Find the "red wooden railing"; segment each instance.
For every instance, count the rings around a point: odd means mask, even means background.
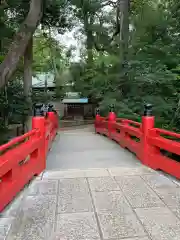
[[[122,119],[116,118],[114,113],[110,112],[109,117],[102,117],[99,113],[96,115],[95,126],[95,132],[105,135],[111,139],[116,141],[121,147],[129,149],[131,152],[135,153],[137,157],[143,164],[148,166],[156,170],[161,170],[170,174],[179,179],[180,179],[180,161],[175,160],[167,156],[163,155],[162,150],[179,155],[180,160],[180,142],[179,143],[178,138],[180,140],[180,134],[160,129],[154,127],[154,117],[150,115],[151,116],[143,116],[141,123],[126,119]],[[178,139],[175,140],[168,139],[169,137]]]
[[[46,117],[42,116],[37,116],[32,118],[32,130],[22,136],[17,137],[6,144],[0,146],[0,213],[4,208],[29,181],[35,176],[41,173],[45,169],[46,165],[46,156],[49,149],[56,135],[58,128],[58,116],[53,112],[48,112]]]

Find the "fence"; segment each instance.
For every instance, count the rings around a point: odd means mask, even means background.
[[[108,117],[104,117],[100,116],[99,111],[97,111],[95,123],[95,127],[96,133],[99,133],[105,135],[111,139],[116,141],[121,147],[129,149],[131,152],[135,153],[137,157],[143,164],[148,166],[156,170],[161,170],[167,173],[172,175],[180,180],[180,134],[179,134],[154,127],[155,118],[152,115],[152,105],[146,105],[144,115],[141,123],[126,119],[117,118],[113,111],[110,112]],[[172,154],[176,155],[176,159],[171,158]]]
[[[51,107],[45,117],[41,109],[43,105],[36,105],[35,110],[35,115],[32,120],[32,130],[25,134],[12,140],[6,144],[0,146],[0,213],[4,208],[29,181],[35,176],[41,173],[45,169],[46,165],[46,156],[49,149],[56,135],[58,128],[58,117]]]

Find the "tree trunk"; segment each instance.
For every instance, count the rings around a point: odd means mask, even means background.
[[[119,4],[120,16],[120,52],[121,68],[122,69],[126,66],[127,62],[128,51],[129,35],[129,16],[130,0],[118,0]]]
[[[92,32],[93,31],[89,30],[87,32],[87,44],[86,42],[87,46],[87,61],[88,65],[89,65],[91,66],[93,62],[93,41]]]
[[[129,91],[129,85],[127,84],[128,80],[128,55],[129,37],[129,16],[130,4],[130,0],[118,0],[119,13],[120,13],[119,17],[120,25],[120,77],[119,88],[122,96],[123,94],[124,98]]]
[[[31,96],[32,90],[32,70],[33,52],[33,38],[31,38],[28,44],[24,54],[24,96],[25,96],[28,103],[28,105],[30,108],[29,115],[24,123],[24,124],[27,128],[27,130],[30,130],[31,128],[31,122],[32,116],[31,118],[32,112],[31,110],[32,106]]]
[[[43,0],[31,0],[29,12],[24,22],[21,24],[20,28],[16,34],[7,54],[3,62],[1,63],[0,68],[0,88],[2,88],[6,83],[12,75],[16,68],[21,57],[23,57],[25,51],[29,42],[39,23],[42,17],[42,14]]]
[[[32,80],[32,69],[33,53],[33,38],[31,38],[28,44],[24,54],[24,94],[28,101],[31,101],[31,96]]]
[[[89,19],[87,20],[90,20],[85,23],[86,27],[85,30],[86,28],[87,42],[87,57],[88,55],[87,63],[90,65],[92,65],[93,61],[93,36],[92,26],[94,21],[94,17],[93,16],[89,16]]]
[[[82,11],[83,21],[84,27],[86,38],[86,42],[87,58],[87,63],[90,67],[93,62],[93,44],[94,46],[93,41],[94,40],[93,37],[92,27],[94,20],[94,16],[91,15],[87,10],[85,4],[84,6],[84,1],[82,1],[81,9]]]

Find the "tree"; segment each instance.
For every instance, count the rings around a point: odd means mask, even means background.
[[[126,5],[122,6],[118,13],[118,6],[123,3],[127,5],[127,1],[118,1],[118,5],[110,10],[105,12],[101,16],[101,24],[96,24],[96,32],[93,25],[93,34],[95,41],[94,47],[97,51],[93,50],[93,65],[89,70],[84,62],[75,65],[72,69],[75,84],[74,87],[78,92],[78,89],[86,95],[90,94],[98,99],[103,110],[107,114],[109,104],[114,102],[118,115],[138,120],[142,113],[144,102],[152,102],[154,106],[154,113],[157,117],[157,124],[162,127],[169,128],[175,127],[178,128],[179,120],[179,92],[180,88],[179,81],[179,58],[179,35],[180,31],[179,26],[179,6],[178,1],[172,1],[168,0],[158,2],[153,0],[143,1],[145,0],[130,1],[130,6]],[[120,41],[116,34],[112,41],[110,41],[115,32],[113,26],[116,21],[117,15],[120,23],[124,19],[119,15],[126,10],[126,24],[120,28],[120,34],[125,41]],[[99,16],[100,14],[96,12],[95,16]],[[105,30],[107,25],[109,31]],[[107,40],[112,44],[107,44]],[[121,52],[121,58],[118,57]],[[128,29],[130,25],[130,32]]]
[[[22,57],[23,56],[28,44],[29,44],[30,40],[38,25],[42,17],[43,1],[41,0],[31,0],[30,2],[30,6],[28,14],[25,20],[24,20],[15,36],[10,48],[2,63],[0,65],[0,88],[6,84],[6,83],[10,78],[17,67],[18,64],[21,56]]]
[[[42,28],[51,27],[56,27],[59,33],[64,29],[70,25],[66,22],[66,18],[69,12],[69,6],[68,2],[64,2],[63,0],[54,0],[56,1],[48,0],[29,0],[25,1],[23,0],[19,0],[17,4],[12,0],[6,9],[12,12],[13,17],[15,15],[18,20],[17,23],[21,22],[24,17],[25,17],[24,21],[20,25],[19,30],[15,33],[13,41],[10,45],[9,50],[0,66],[0,88],[5,85],[5,83],[9,80],[13,73],[16,69],[18,65],[20,58],[23,57],[25,51],[29,43],[29,42],[38,26],[41,22]],[[7,19],[9,16],[7,13],[6,15]]]
[[[62,97],[63,93],[63,86],[67,80],[67,78],[64,73],[68,70],[69,62],[69,57],[66,53],[67,51],[66,47],[65,47],[61,44],[53,37],[53,33],[51,31],[47,30],[46,32],[42,31],[36,32],[36,34],[34,37],[34,43],[33,47],[34,51],[33,72],[33,75],[37,75],[41,73],[49,74],[50,73],[54,75],[54,80],[56,88],[56,97]],[[41,99],[45,99],[44,97]]]
[[[154,104],[154,113],[157,117],[159,126],[170,128],[174,127],[178,128],[179,120],[179,96],[180,86],[179,82],[180,64],[179,56],[180,48],[179,36],[180,32],[179,23],[179,2],[176,0],[165,0],[161,1],[151,0],[137,0],[131,1],[119,0],[115,1],[103,0],[94,1],[82,0],[75,0],[69,1],[57,0],[52,2],[50,1],[44,1],[45,5],[40,22],[40,35],[37,30],[34,36],[34,54],[33,69],[34,73],[41,71],[52,71],[56,75],[55,79],[61,95],[61,87],[64,80],[71,82],[71,88],[75,91],[81,92],[85,96],[94,96],[103,108],[103,112],[107,113],[109,104],[114,103],[119,116],[123,116],[139,120],[145,102],[150,102]],[[3,61],[5,55],[13,34],[27,14],[29,5],[22,0],[19,0],[22,11],[17,11],[17,5],[11,0],[11,12],[13,8],[16,14],[15,23],[10,18],[5,11],[2,21],[3,33],[3,37],[1,40],[1,61]],[[54,31],[61,33],[68,28],[71,29],[69,22],[73,24],[74,28],[77,25],[82,37],[81,60],[77,63],[70,63],[71,49],[67,50],[53,38]],[[22,75],[22,62],[21,56],[16,74]],[[8,36],[8,41],[4,41],[5,36]]]
[[[121,68],[120,66],[121,71],[125,70],[122,68],[126,68],[127,64],[129,40],[129,28],[130,20],[129,22],[130,4],[130,0],[118,0],[118,7],[120,26],[120,60]]]
[[[1,62],[0,69],[0,88],[7,93],[10,87],[8,81],[15,81],[13,87],[19,86],[19,91],[21,91],[20,86],[17,82],[22,84],[22,80],[24,79],[24,88],[23,95],[27,106],[30,111],[31,109],[31,88],[33,69],[32,70],[33,57],[32,50],[33,44],[33,36],[38,27],[44,34],[49,29],[55,30],[61,33],[68,27],[69,28],[70,26],[66,20],[70,10],[69,7],[69,3],[62,0],[36,0],[38,1],[30,0],[25,1],[21,0],[16,1],[12,0],[5,1],[7,3],[0,6],[1,19],[0,22],[2,33],[0,37],[0,50],[1,54],[0,61]],[[46,68],[52,69],[52,56],[46,63]],[[21,115],[24,116],[24,110],[22,107]],[[6,115],[7,123],[8,123],[9,115]],[[25,116],[31,115],[31,111]],[[7,106],[10,101],[7,100]],[[23,116],[23,122],[26,120]],[[7,98],[11,96],[7,94]],[[41,67],[41,71],[43,70]]]

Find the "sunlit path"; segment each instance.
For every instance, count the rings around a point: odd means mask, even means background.
[[[108,168],[114,166],[135,167],[140,164],[134,155],[121,148],[118,144],[110,140],[105,137],[95,134],[93,127],[82,128],[69,130],[60,132],[48,156],[47,161],[47,169],[76,169],[99,168]]]

